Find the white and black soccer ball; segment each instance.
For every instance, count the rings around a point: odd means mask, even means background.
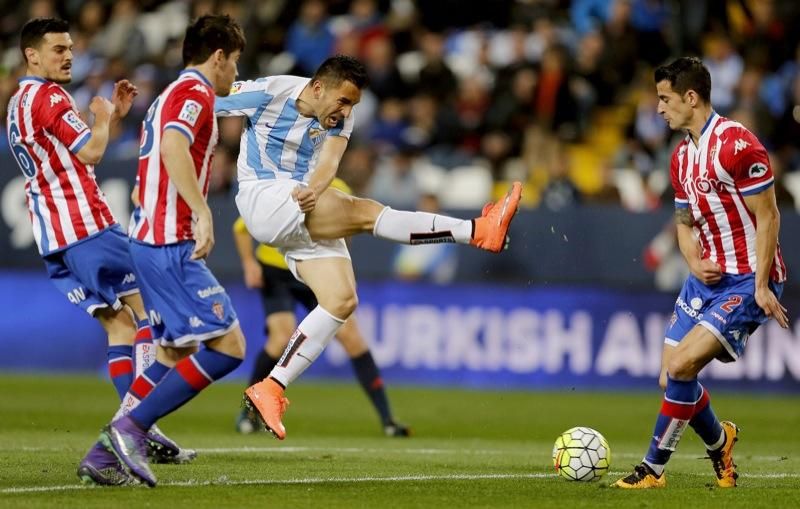
[[[599,479],[609,471],[611,453],[608,443],[604,437],[596,430],[586,427],[574,427],[562,433],[556,440],[553,450],[553,463],[558,474],[565,479],[576,481],[593,481]]]

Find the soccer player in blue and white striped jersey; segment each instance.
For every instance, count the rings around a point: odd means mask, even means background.
[[[248,388],[245,394],[245,404],[255,408],[269,430],[280,440],[287,434],[281,420],[287,404],[283,390],[316,359],[357,305],[354,273],[344,237],[365,233],[405,244],[425,244],[447,242],[467,244],[493,252],[500,252],[507,243],[507,231],[520,201],[521,183],[514,183],[510,192],[498,202],[488,204],[478,219],[465,220],[423,212],[397,211],[371,200],[352,197],[329,187],[336,173],[353,128],[352,111],[368,81],[363,64],[348,56],[334,56],[325,61],[311,79],[292,76],[276,76],[234,83],[230,96],[216,99],[215,108],[218,115],[246,117],[246,121],[241,140],[238,168],[239,189],[236,202],[247,229],[257,241],[280,248],[293,275],[311,288],[319,303],[299,325],[277,365],[266,379]]]

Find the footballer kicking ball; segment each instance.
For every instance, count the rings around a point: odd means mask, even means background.
[[[587,427],[574,427],[565,431],[556,439],[552,453],[554,466],[558,474],[563,478],[574,481],[593,481],[599,479],[608,472],[610,465],[610,449],[607,441],[598,431]]]

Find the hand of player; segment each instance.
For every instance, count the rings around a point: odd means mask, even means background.
[[[121,80],[115,83],[111,100],[116,108],[115,114],[116,118],[124,118],[128,113],[132,105],[133,100],[138,94],[138,88],[127,80]]]
[[[260,264],[254,260],[248,260],[243,263],[243,267],[245,284],[247,288],[261,288],[263,285],[263,270]]]
[[[116,108],[114,104],[106,98],[94,96],[89,106],[91,113],[95,115],[95,121],[100,120],[109,120],[114,113]]]
[[[718,283],[723,275],[720,266],[709,259],[702,259],[691,267],[692,274],[704,284],[707,285],[712,285]]]
[[[199,214],[193,227],[193,231],[195,240],[195,248],[192,254],[191,259],[195,260],[200,259],[205,259],[210,253],[213,248],[215,242],[214,238],[212,217],[210,211]]]
[[[774,293],[768,288],[757,288],[755,292],[755,298],[756,302],[762,309],[767,317],[774,318],[779,324],[783,328],[787,329],[789,325],[787,309],[781,305]]]
[[[292,193],[292,197],[298,204],[302,213],[307,213],[313,210],[316,205],[316,194],[310,187],[304,186],[297,186]]]

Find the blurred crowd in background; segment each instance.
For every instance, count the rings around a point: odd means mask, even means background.
[[[477,208],[515,179],[525,181],[525,206],[560,210],[588,202],[619,204],[633,211],[646,211],[670,202],[669,156],[680,133],[671,133],[657,113],[652,69],[672,57],[687,54],[700,55],[713,74],[713,108],[751,128],[768,148],[778,180],[778,202],[789,207],[800,204],[800,33],[796,29],[800,3],[792,0],[378,0],[231,1],[36,0],[25,2],[0,1],[0,105],[4,110],[22,72],[18,30],[28,18],[54,15],[70,20],[74,50],[72,94],[86,115],[92,95],[110,95],[114,80],[128,77],[141,91],[129,118],[115,130],[107,158],[137,158],[140,122],[153,99],[181,68],[181,36],[189,19],[209,12],[228,13],[242,24],[249,42],[239,68],[240,80],[278,74],[310,75],[326,57],[338,53],[356,56],[366,64],[372,82],[355,111],[357,125],[339,173],[359,195],[373,197],[397,208]],[[235,119],[220,121],[220,140],[211,190],[222,194],[233,190],[241,124]]]

